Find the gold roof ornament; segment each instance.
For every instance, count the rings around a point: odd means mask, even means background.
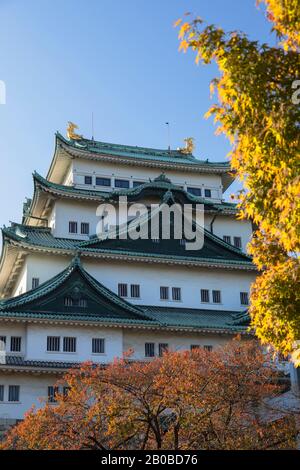
[[[77,125],[72,122],[69,121],[68,124],[67,131],[67,135],[68,139],[73,140],[82,140],[83,138],[83,136],[76,133],[74,130],[79,128]]]
[[[192,154],[195,148],[194,138],[192,137],[188,137],[184,139],[185,145],[185,147],[181,147],[177,148],[178,151],[184,154]]]

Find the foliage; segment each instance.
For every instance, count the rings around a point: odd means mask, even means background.
[[[260,273],[253,287],[250,311],[253,326],[262,343],[270,343],[278,350],[285,354],[291,353],[300,337],[300,265],[299,261],[300,245],[300,131],[300,108],[292,98],[295,82],[299,78],[300,22],[300,0],[263,0],[267,7],[267,16],[281,41],[276,48],[253,41],[241,32],[226,33],[214,25],[205,26],[202,19],[179,20],[174,24],[179,27],[180,49],[184,51],[190,49],[196,53],[196,62],[206,64],[215,62],[219,68],[220,76],[212,81],[211,90],[217,92],[218,100],[208,111],[207,116],[213,115],[219,131],[229,138],[232,145],[230,156],[232,170],[244,183],[244,189],[239,196],[240,217],[254,221],[255,230],[249,250]],[[298,345],[299,359],[300,364],[300,349]]]
[[[235,340],[212,352],[201,349],[192,351],[170,352],[150,362],[142,363],[131,362],[128,358],[117,360],[105,368],[86,363],[78,370],[69,370],[62,382],[70,388],[67,396],[57,395],[57,404],[47,404],[40,410],[31,410],[23,422],[9,431],[6,439],[2,445],[2,449],[167,449],[258,449],[291,448],[294,444],[294,425],[292,420],[266,409],[265,401],[280,392],[280,386],[276,385],[277,373],[267,365],[268,358],[262,353],[256,342]]]

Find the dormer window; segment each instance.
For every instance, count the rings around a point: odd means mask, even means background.
[[[81,298],[77,299],[68,296],[64,298],[64,305],[67,307],[75,307],[86,308],[87,306],[87,301],[85,298]]]

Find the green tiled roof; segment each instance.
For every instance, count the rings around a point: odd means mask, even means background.
[[[52,369],[68,369],[77,367],[81,364],[73,362],[55,361],[48,361],[30,360],[26,360],[22,357],[18,356],[9,356],[5,355],[0,363],[0,369],[6,366],[27,368]]]
[[[221,170],[228,171],[230,170],[230,166],[228,162],[211,162],[207,160],[200,160],[191,154],[184,154],[177,150],[159,149],[140,147],[136,146],[124,145],[110,143],[85,139],[74,141],[65,139],[58,131],[56,135],[57,140],[78,151],[85,151],[94,154],[104,154],[135,159],[141,159],[185,164],[195,166],[204,166],[208,168],[218,168]]]
[[[45,228],[13,224],[14,225],[2,229],[4,239],[4,243],[9,243],[11,239],[22,246],[31,247],[37,247],[42,249],[67,251],[71,254],[79,250],[83,255],[119,255],[183,261],[189,261],[213,263],[236,266],[239,265],[246,266],[250,269],[255,269],[250,257],[245,254],[240,250],[228,244],[216,236],[205,230],[204,235],[204,247],[200,250],[186,250],[184,246],[180,245],[179,240],[160,240],[159,244],[155,243],[151,240],[144,240],[140,239],[136,240],[100,239],[94,236],[88,240],[84,241],[62,238],[57,238],[52,235],[50,228]]]

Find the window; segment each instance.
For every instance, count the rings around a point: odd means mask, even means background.
[[[145,357],[154,357],[155,355],[155,343],[145,343]]]
[[[139,298],[140,296],[140,285],[134,284],[132,284],[131,287],[131,297],[134,298]]]
[[[120,188],[127,188],[125,189],[129,188],[129,182],[128,180],[116,179],[115,180],[115,187]]]
[[[0,351],[5,351],[6,349],[6,336],[0,336]]]
[[[152,244],[153,243],[159,244],[160,243],[160,239],[158,238],[153,238],[152,240]]]
[[[133,181],[133,188],[135,188],[143,184],[144,184],[144,182],[138,181]]]
[[[164,286],[160,287],[160,299],[163,300],[168,300],[169,298],[169,288]]]
[[[213,290],[212,293],[213,303],[221,303],[221,291],[219,290]]]
[[[58,387],[54,386],[48,386],[48,402],[50,403],[54,403],[58,400],[56,400],[56,395],[57,395],[59,391],[58,392]]]
[[[223,241],[229,244],[231,244],[231,236],[224,235],[223,237]]]
[[[20,386],[16,385],[9,385],[8,397],[8,401],[11,402],[19,402],[20,388]]]
[[[204,192],[205,197],[210,198],[211,196],[211,190],[209,189],[205,189]]]
[[[95,354],[104,354],[105,350],[105,340],[102,338],[92,338],[92,353]]]
[[[70,221],[69,224],[69,233],[77,233],[77,222],[73,221]]]
[[[185,246],[186,242],[186,240],[184,239],[180,239],[179,241],[181,246]]]
[[[60,337],[58,336],[47,336],[47,351],[60,351]]]
[[[205,345],[203,346],[204,350],[205,350],[209,352],[211,352],[213,350],[213,346],[211,345]]]
[[[85,298],[75,299],[67,296],[67,297],[64,298],[64,305],[67,307],[77,307],[86,308],[87,306],[87,301]]]
[[[84,179],[84,183],[87,185],[92,185],[92,176],[85,176]]]
[[[66,352],[76,352],[76,337],[64,337],[63,340],[63,351]]]
[[[36,289],[39,285],[39,278],[32,278],[32,289]]]
[[[172,299],[175,301],[181,301],[181,289],[182,288],[174,287],[172,289]]]
[[[4,385],[0,385],[0,402],[3,402],[4,400]]]
[[[62,390],[63,394],[63,397],[67,397],[71,389],[72,388],[68,386],[64,386]]]
[[[241,237],[234,237],[234,246],[239,249],[241,249],[242,245],[241,241]]]
[[[187,192],[189,192],[189,193],[194,195],[195,196],[199,196],[200,198],[201,194],[201,190],[200,188],[188,187],[187,188]]]
[[[190,347],[190,349],[191,351],[200,349],[200,345],[192,344]]]
[[[127,297],[128,295],[128,289],[127,284],[121,283],[119,283],[118,286],[118,295],[121,297]]]
[[[21,350],[21,337],[17,337],[13,336],[11,338],[10,351],[13,352],[20,352]]]
[[[81,234],[88,235],[89,233],[89,223],[84,222],[82,223],[81,224]]]
[[[240,292],[240,301],[241,305],[249,305],[249,303],[248,292]]]
[[[208,303],[209,303],[209,290],[207,289],[201,289],[201,302]]]
[[[166,343],[159,343],[159,356],[162,357],[164,353],[168,351],[168,344]]]
[[[101,186],[111,186],[111,179],[109,178],[100,177],[96,177],[96,185]]]

